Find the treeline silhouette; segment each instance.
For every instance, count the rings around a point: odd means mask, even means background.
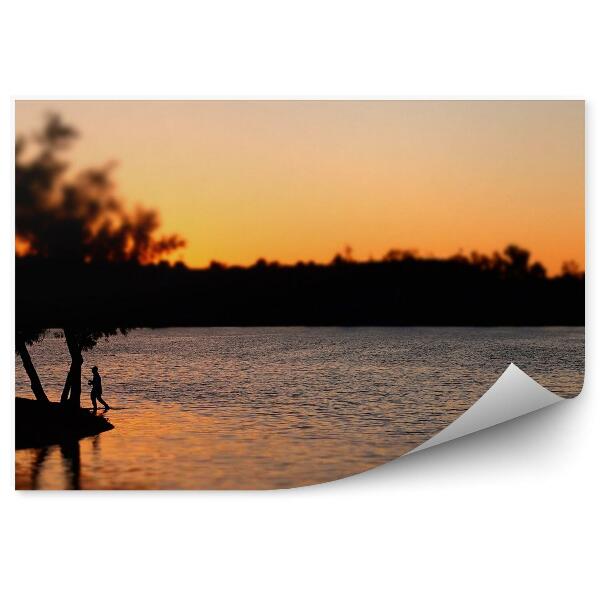
[[[562,276],[548,277],[540,264],[529,264],[529,252],[510,245],[502,255],[465,257],[459,256],[447,259],[419,258],[411,254],[389,256],[384,260],[357,262],[337,256],[331,264],[300,263],[291,267],[260,261],[250,267],[228,267],[215,263],[208,269],[188,269],[184,265],[121,263],[77,263],[27,257],[17,259],[17,322],[26,322],[32,327],[79,327],[92,324],[97,329],[174,326],[283,325],[450,325],[479,326],[502,325],[584,325],[584,276],[568,266]],[[76,293],[55,283],[61,281],[77,281]],[[39,289],[52,291],[41,299]]]
[[[16,263],[16,350],[29,377],[35,398],[47,403],[48,398],[28,352],[28,346],[44,337],[49,329],[57,329],[65,339],[71,361],[60,399],[66,406],[80,406],[82,353],[93,347],[100,338],[138,327],[186,326],[284,326],[431,325],[480,326],[503,325],[584,325],[584,277],[573,263],[567,263],[561,276],[549,277],[541,263],[531,263],[528,251],[511,244],[501,254],[457,256],[446,259],[422,258],[412,251],[390,250],[381,260],[354,261],[349,250],[326,264],[305,263],[282,265],[261,260],[251,267],[227,266],[214,261],[207,269],[191,269],[180,263],[172,265],[160,260],[185,244],[178,235],[159,235],[160,223],[157,213],[141,207],[131,212],[117,195],[110,164],[71,175],[63,156],[78,134],[57,115],[49,115],[43,130],[31,139],[17,139],[15,176],[17,256]]]

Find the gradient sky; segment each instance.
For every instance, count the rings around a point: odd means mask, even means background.
[[[327,262],[346,245],[353,247],[355,258],[381,257],[389,248],[417,249],[424,255],[448,256],[460,250],[490,253],[514,242],[527,248],[554,273],[569,258],[584,266],[584,102],[574,101],[16,101],[16,133],[29,134],[40,126],[44,113],[55,110],[82,132],[71,154],[74,165],[83,167],[119,161],[116,177],[121,194],[132,205],[139,203],[160,210],[164,233],[177,232],[188,240],[187,248],[172,258],[182,258],[191,266],[205,266],[212,258],[229,264],[251,264],[259,257],[291,264],[301,259]]]

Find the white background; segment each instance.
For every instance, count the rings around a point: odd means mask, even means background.
[[[0,509],[0,590],[6,598],[260,598],[598,598],[599,481],[600,383],[597,375],[599,323],[590,308],[598,303],[598,245],[589,232],[598,222],[596,194],[599,89],[598,64],[598,19],[593,2],[512,1],[318,2],[231,2],[21,1],[5,2],[0,10],[0,84],[2,307]],[[17,493],[13,490],[13,225],[11,156],[14,148],[11,96],[100,97],[568,98],[587,99],[587,197],[588,203],[587,376],[583,396],[498,428],[404,459],[348,480],[300,490],[260,493]]]

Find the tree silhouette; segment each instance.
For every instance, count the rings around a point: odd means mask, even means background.
[[[159,236],[160,221],[157,212],[140,206],[130,212],[117,194],[113,177],[114,163],[69,174],[69,164],[62,158],[79,134],[57,114],[50,114],[40,132],[28,139],[21,137],[16,140],[15,180],[17,245],[25,254],[64,265],[60,277],[55,283],[56,288],[63,290],[76,304],[81,292],[76,270],[82,264],[115,263],[149,264],[183,246],[185,242],[177,235]],[[77,408],[80,404],[82,352],[93,347],[98,338],[126,330],[115,323],[95,323],[93,316],[86,320],[64,322],[61,327],[72,360],[61,398],[62,402]],[[41,337],[44,328],[17,328],[16,348],[22,359],[37,399],[47,399],[26,347]],[[42,299],[51,291],[41,286],[32,293]],[[35,321],[35,315],[21,313],[21,322]],[[34,303],[29,312],[33,313],[43,309]],[[88,290],[88,295],[94,296],[94,290]]]

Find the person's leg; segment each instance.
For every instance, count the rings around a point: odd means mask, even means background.
[[[101,395],[98,394],[97,399],[103,406],[105,410],[108,410],[110,408],[108,404],[102,399]]]
[[[92,403],[93,407],[93,411],[96,412],[97,410],[96,396],[96,392],[93,390],[92,389],[90,396]]]

